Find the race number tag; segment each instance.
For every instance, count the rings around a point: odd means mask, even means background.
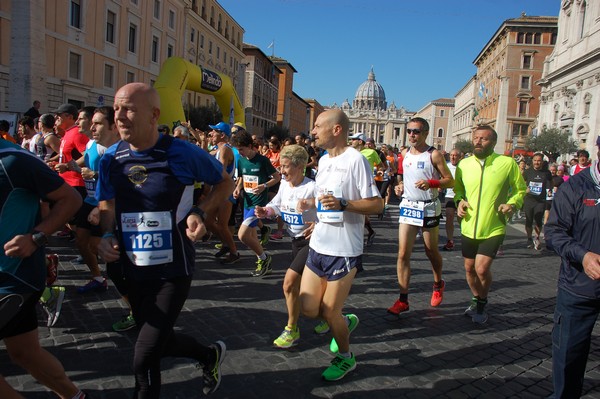
[[[160,264],[169,263],[173,261],[172,235],[172,220],[170,212],[145,212],[123,213],[121,216],[121,226],[126,253],[130,260],[137,266],[148,266]]]
[[[340,223],[344,221],[343,216],[344,212],[340,210],[332,210],[324,209],[320,201],[317,200],[317,215],[320,222],[331,223]],[[342,193],[341,186],[337,186],[330,189],[328,188],[319,189],[319,193],[318,197],[326,195],[332,195],[338,198],[342,198]]]
[[[243,176],[243,181],[244,191],[248,193],[253,194],[254,193],[254,189],[258,188],[258,182],[259,180],[258,176],[246,175]]]
[[[404,199],[400,205],[400,213],[399,222],[404,224],[408,224],[416,226],[422,227],[424,222],[424,211],[425,203],[417,201],[412,201]]]
[[[97,183],[95,179],[84,179],[84,182],[88,197],[95,198],[96,183]]]
[[[530,182],[529,185],[530,194],[538,196],[542,194],[542,189],[543,183],[541,182]]]
[[[294,199],[287,204],[281,204],[280,209],[281,217],[286,224],[293,226],[303,226],[304,224],[302,213],[296,211],[295,206],[296,208],[297,200]]]

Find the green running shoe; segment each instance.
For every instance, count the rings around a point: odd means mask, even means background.
[[[300,338],[299,328],[293,330],[287,325],[284,330],[278,338],[273,341],[274,346],[279,348],[286,349],[295,346]]]
[[[335,358],[331,361],[331,365],[322,373],[322,378],[327,381],[336,381],[341,379],[349,372],[356,368],[356,359],[353,353],[350,358],[346,358],[338,353]]]
[[[330,328],[327,322],[323,320],[322,320],[315,326],[314,331],[315,333],[321,335],[325,334],[330,331]]]
[[[112,325],[112,329],[116,332],[120,332],[127,331],[136,327],[136,322],[131,313],[128,313],[130,314],[124,316],[121,320],[116,322]]]
[[[355,330],[359,323],[359,319],[356,315],[352,314],[347,314],[346,316],[348,323],[348,327],[350,335],[354,330]],[[338,345],[335,339],[336,338],[333,338],[330,344],[330,351],[333,353],[337,353],[339,350]]]

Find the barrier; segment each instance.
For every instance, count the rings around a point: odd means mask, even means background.
[[[160,96],[161,106],[161,112],[158,123],[173,127],[179,122],[186,120],[181,99],[185,90],[189,90],[200,93],[212,95],[215,99],[218,106],[223,116],[224,122],[232,124],[238,122],[245,123],[244,111],[231,80],[228,76],[202,68],[179,57],[170,57],[164,62],[154,86]]]

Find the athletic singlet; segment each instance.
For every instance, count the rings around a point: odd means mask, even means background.
[[[87,145],[86,151],[84,157],[85,166],[94,172],[98,172],[100,160],[106,149],[106,147],[100,145],[94,140],[90,140]],[[87,196],[84,201],[94,206],[98,206],[98,202],[95,197],[95,193],[96,189],[97,179],[93,178],[94,179],[84,179],[84,182],[87,193]]]
[[[234,179],[234,176],[237,169],[237,161],[235,157],[235,152],[234,154],[234,158],[232,163],[225,168],[226,172]],[[233,193],[228,198],[229,201],[235,204],[237,200],[233,197]],[[220,153],[221,149],[219,148],[215,154],[215,158],[220,161],[219,156],[220,158]],[[229,147],[232,151],[233,152],[233,146],[232,148],[230,144],[225,144],[225,146]]]
[[[166,279],[191,275],[193,271],[195,252],[192,242],[186,238],[186,219],[178,212],[187,191],[193,190],[193,185],[185,185],[178,180],[169,166],[167,152],[173,141],[173,137],[163,134],[155,146],[148,153],[133,153],[126,141],[119,142],[109,168],[110,181],[115,190],[115,204],[116,218],[120,235],[121,260],[128,264],[126,271],[133,274],[135,280],[162,278]],[[188,204],[185,214],[190,209]]]
[[[438,188],[432,188],[426,191],[421,190],[415,187],[415,183],[420,180],[429,180],[434,179],[439,180],[441,176],[433,164],[431,159],[432,155],[433,147],[422,153],[417,155],[410,153],[411,147],[406,151],[403,162],[404,198],[414,201],[428,201],[438,198]]]
[[[46,162],[56,154],[50,146],[45,145],[45,139],[51,135],[55,136],[55,132],[48,132],[39,137],[36,142],[36,155],[42,160]]]

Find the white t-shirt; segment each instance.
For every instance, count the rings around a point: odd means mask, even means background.
[[[445,198],[448,199],[453,199],[455,195],[453,188],[447,188]],[[453,163],[449,162],[447,164],[448,168],[450,171],[453,178],[455,177],[456,170],[457,166],[451,164]]]
[[[320,158],[316,180],[315,198],[320,197],[323,192],[333,192],[336,197],[351,200],[380,197],[372,175],[371,168],[365,157],[352,147],[348,147],[345,152],[335,157],[331,157],[327,154]],[[319,220],[311,237],[310,248],[322,255],[345,257],[355,257],[363,254],[364,216],[357,213],[344,211],[329,211],[318,214]],[[341,221],[336,222],[336,215]],[[317,204],[318,210],[321,204]]]
[[[302,236],[302,232],[308,227],[308,222],[317,222],[316,208],[313,208],[302,213],[296,210],[297,203],[301,199],[307,199],[314,198],[315,192],[315,182],[305,177],[299,186],[293,187],[286,181],[282,179],[279,190],[274,198],[267,205],[267,207],[272,207],[278,215],[280,215],[286,224],[289,235],[293,237],[298,237]]]

